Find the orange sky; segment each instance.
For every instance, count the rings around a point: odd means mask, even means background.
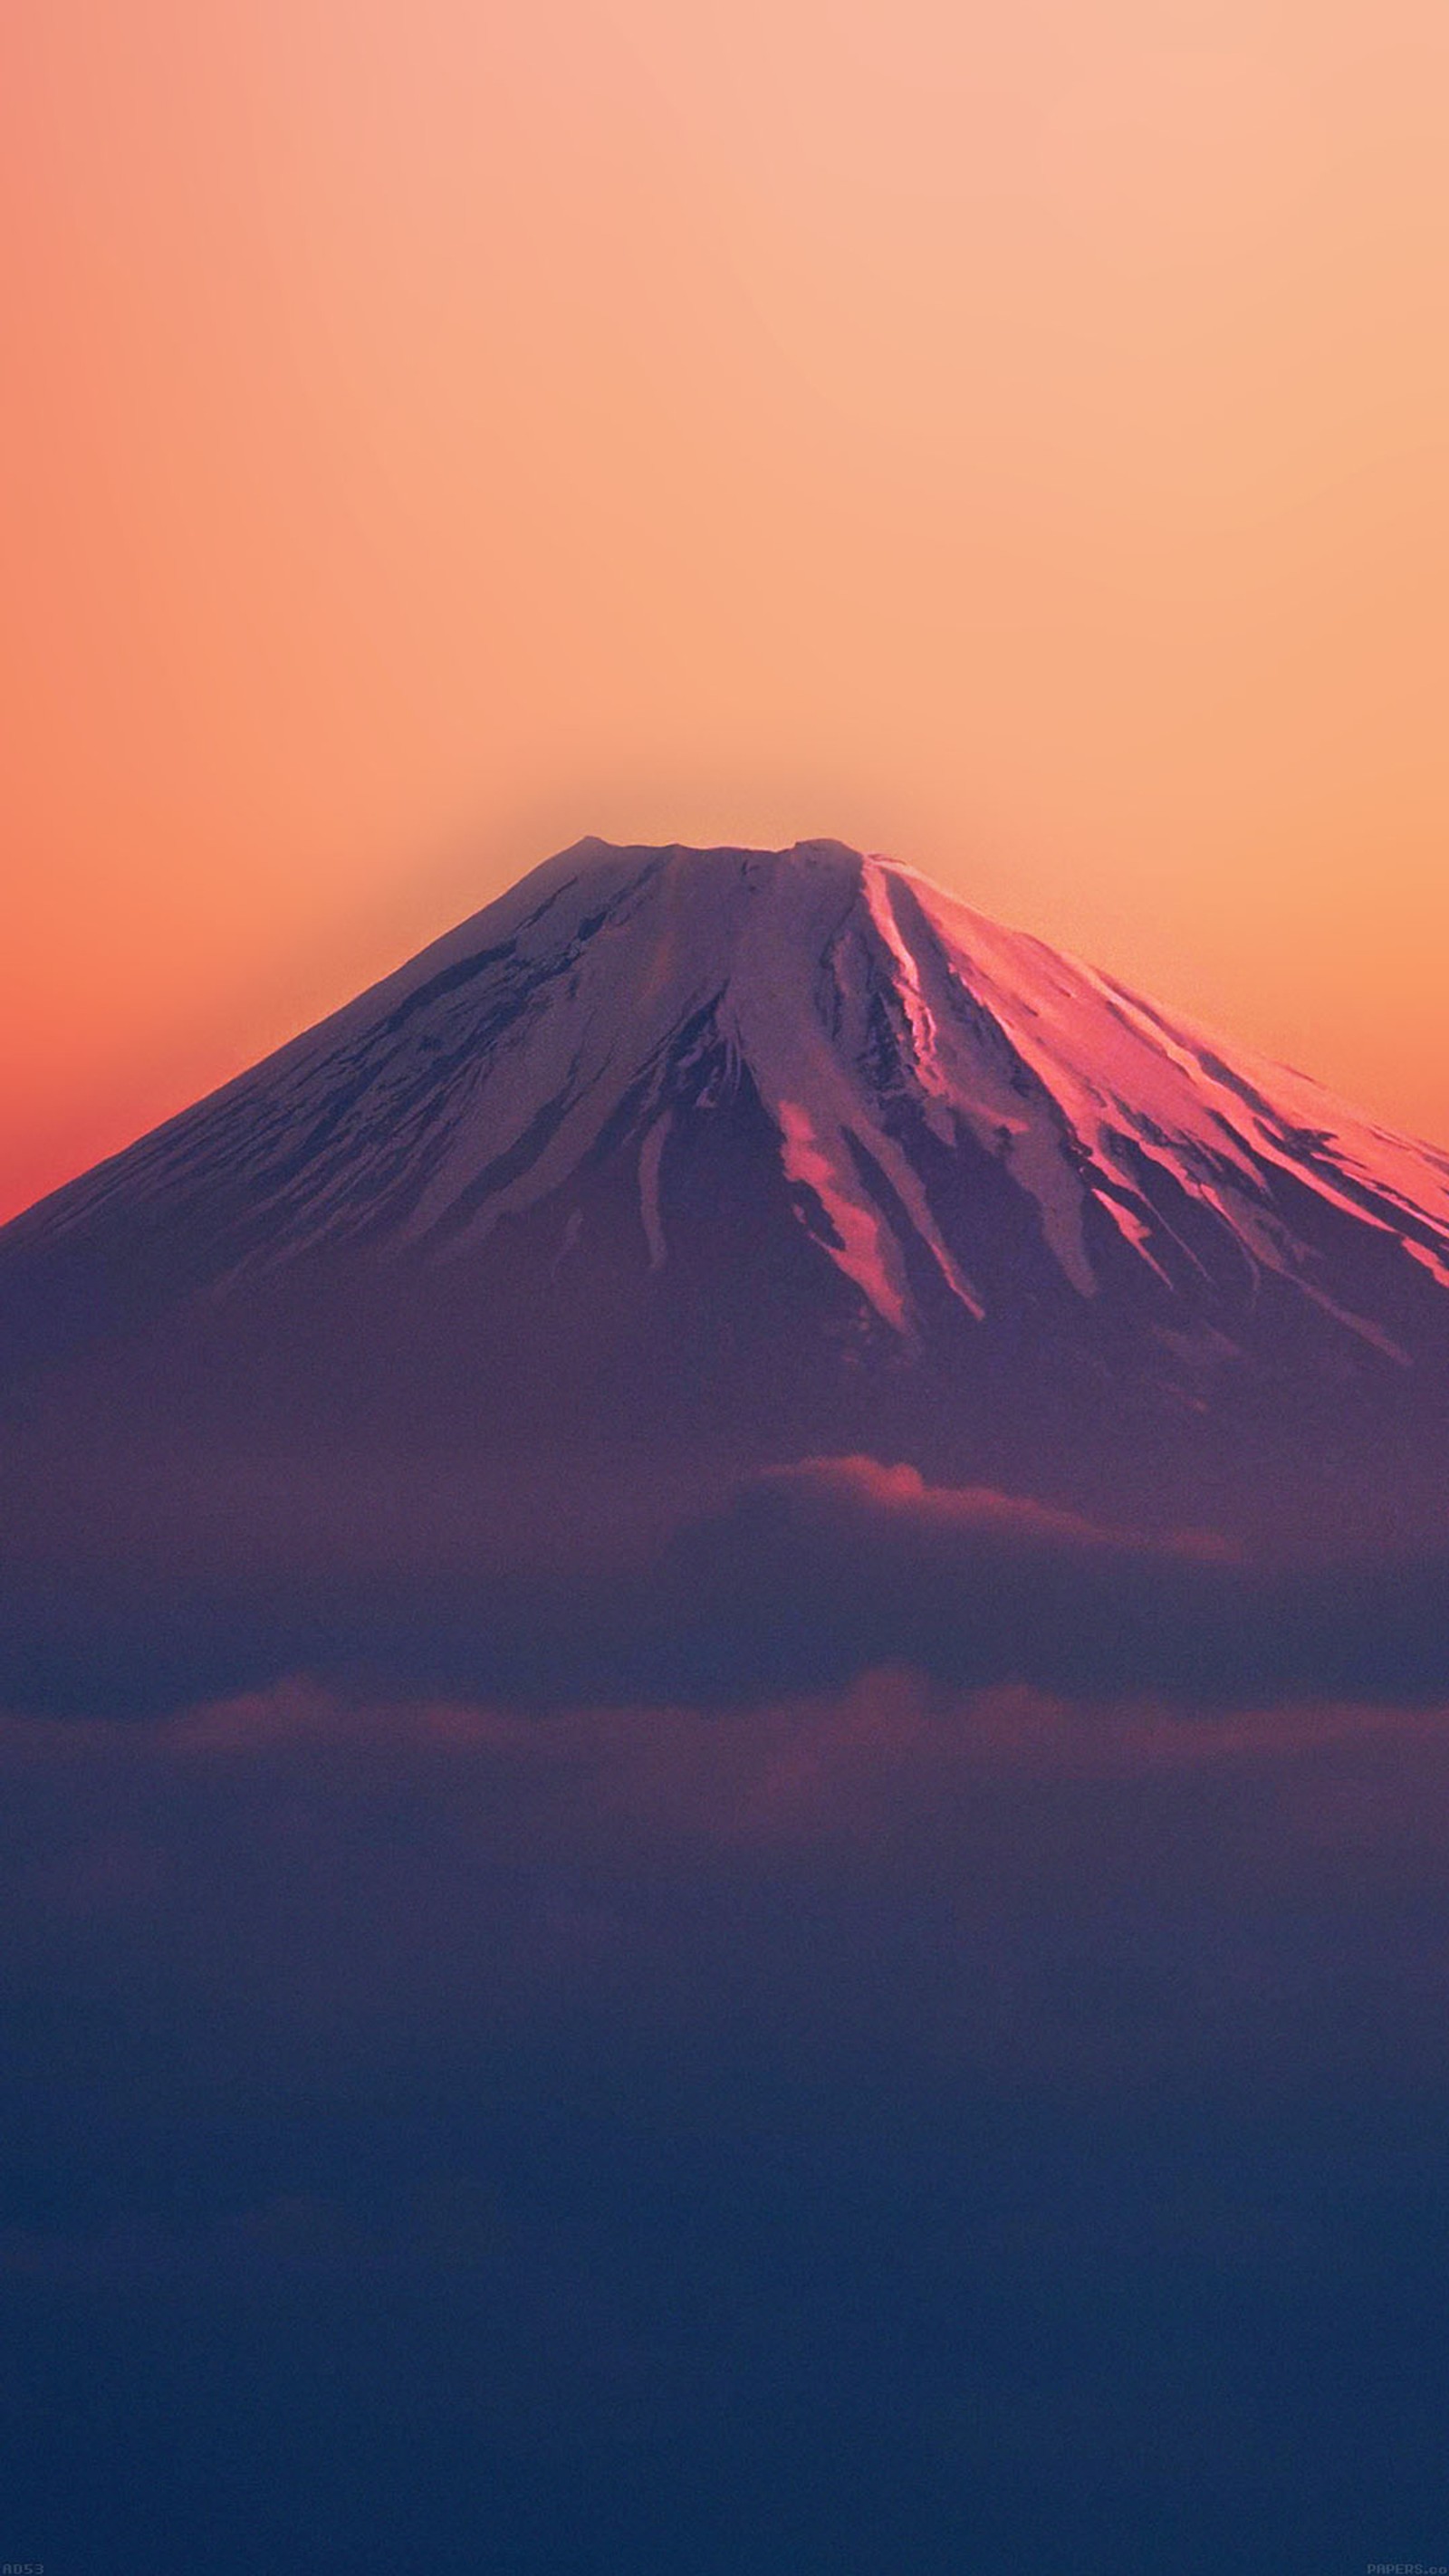
[[[823,832],[887,850],[1421,1130],[1449,1140],[1449,724],[1449,12],[1431,0],[361,0],[17,0],[0,29],[0,195],[8,385],[0,413],[6,902],[0,1009],[0,1210],[14,1207],[234,1070],[577,835],[772,842]]]

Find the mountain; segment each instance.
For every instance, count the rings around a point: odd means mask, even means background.
[[[0,1339],[11,1488],[52,1495],[55,1529],[103,1521],[121,1467],[131,1519],[200,1517],[232,1551],[257,1545],[284,1489],[290,1535],[343,1508],[374,1533],[447,1516],[459,1544],[543,1544],[560,1530],[621,1528],[726,1474],[822,1453],[857,1452],[1083,1509],[1294,1537],[1404,1536],[1442,1523],[1449,1402],[1449,1158],[1358,1118],[1310,1081],[1208,1037],[1098,972],[980,916],[908,869],[820,840],[778,852],[620,848],[589,840],[559,855],[336,1016],[0,1231]]]

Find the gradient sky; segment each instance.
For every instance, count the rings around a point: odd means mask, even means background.
[[[0,186],[9,382],[0,420],[5,599],[0,724],[8,883],[0,1013],[0,1210],[13,1208],[233,1071],[577,836],[777,842],[823,832],[887,850],[1428,1134],[1449,1137],[1442,984],[1449,939],[1449,19],[1440,0],[734,0],[126,0],[17,0],[0,29]]]

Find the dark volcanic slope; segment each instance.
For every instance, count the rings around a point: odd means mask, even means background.
[[[0,1233],[0,1287],[13,1462],[74,1502],[94,1464],[145,1455],[152,1501],[188,1457],[229,1488],[243,1538],[263,1495],[338,1476],[469,1494],[460,1527],[506,1484],[514,1530],[572,1507],[607,1517],[729,1465],[863,1447],[944,1475],[1146,1516],[1336,1532],[1438,1525],[1449,1362],[1449,1160],[1369,1126],[1304,1079],[1223,1047],[1038,942],[993,926],[910,872],[823,841],[779,853],[618,849],[590,841],[562,854],[349,1008]]]

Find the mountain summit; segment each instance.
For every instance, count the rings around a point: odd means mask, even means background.
[[[1224,1045],[1033,938],[998,927],[907,868],[822,840],[775,852],[614,847],[590,839],[548,861],[500,899],[325,1023],[0,1232],[0,1320],[37,1417],[78,1372],[110,1421],[140,1367],[156,1403],[267,1439],[327,1420],[329,1440],[481,1446],[518,1461],[560,1444],[582,1457],[787,1456],[851,1444],[1072,1499],[1099,1490],[1236,1492],[1240,1516],[1255,1476],[1347,1491],[1371,1457],[1403,1498],[1399,1436],[1437,1411],[1449,1376],[1449,1159],[1356,1117],[1308,1080]]]

